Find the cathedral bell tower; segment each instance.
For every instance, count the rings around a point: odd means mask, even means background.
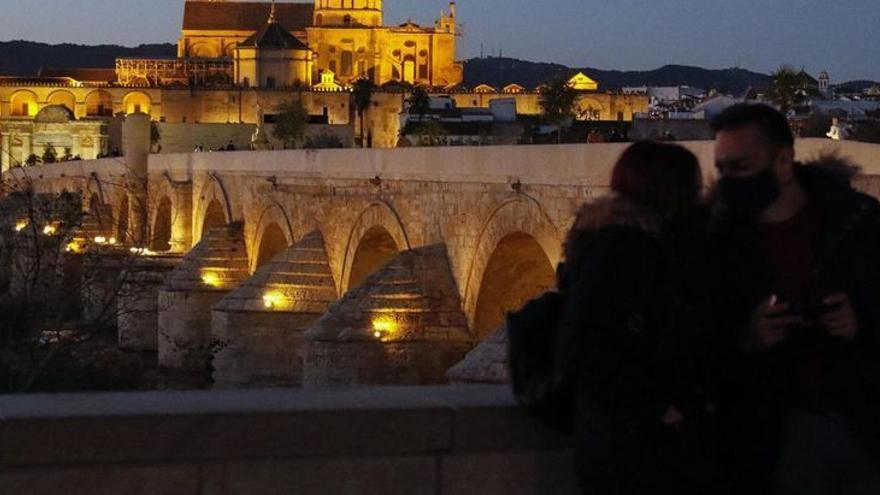
[[[383,24],[382,0],[315,0],[314,17],[313,25],[317,27],[379,27]]]

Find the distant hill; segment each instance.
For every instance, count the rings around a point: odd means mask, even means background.
[[[569,75],[577,71],[582,71],[600,83],[600,88],[616,90],[626,86],[668,86],[685,85],[708,89],[716,89],[725,93],[740,94],[750,87],[766,87],[771,79],[768,75],[742,69],[711,70],[695,67],[676,65],[667,65],[655,70],[647,71],[628,71],[606,70],[591,68],[571,68],[558,64],[532,62],[509,58],[491,57],[471,59],[465,62],[465,86],[474,86],[484,83],[494,86],[502,86],[512,83],[517,83],[528,88],[533,88],[552,79]]]
[[[52,45],[26,41],[0,42],[0,75],[36,76],[41,68],[111,68],[115,66],[115,59],[119,57],[175,57],[177,52],[176,44],[151,44],[141,45],[133,48],[114,45],[91,46],[71,44]]]
[[[833,85],[835,90],[842,93],[861,93],[870,88],[876,86],[880,86],[880,83],[875,81],[863,80],[859,80],[857,81],[851,81],[836,85]]]
[[[667,65],[652,71],[623,71],[588,68],[571,68],[560,64],[536,62],[501,57],[473,58],[465,62],[465,86],[473,87],[483,83],[498,87],[513,83],[517,83],[530,89],[557,77],[569,76],[578,71],[582,71],[599,82],[602,89],[617,90],[626,86],[666,86],[685,85],[707,89],[716,89],[724,93],[741,94],[749,87],[763,88],[769,84],[770,75],[741,69],[712,70],[680,65]],[[135,47],[112,45],[91,46],[72,44],[53,45],[42,43],[16,40],[0,43],[0,75],[36,76],[41,68],[111,68],[115,66],[115,59],[121,57],[176,57],[177,47],[173,44],[146,44]],[[853,81],[834,86],[840,91],[859,92],[878,83],[871,81]]]

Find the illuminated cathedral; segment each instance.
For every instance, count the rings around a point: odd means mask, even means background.
[[[454,1],[431,28],[420,26],[410,21],[395,27],[384,26],[382,0],[316,0],[312,3],[280,3],[194,0],[186,2],[177,60],[120,60],[117,66],[117,75],[121,83],[153,86],[174,83],[186,85],[206,85],[230,83],[245,87],[274,88],[278,87],[347,86],[357,79],[368,78],[379,86],[393,81],[446,89],[460,84],[463,78],[463,66],[456,62],[456,17]]]

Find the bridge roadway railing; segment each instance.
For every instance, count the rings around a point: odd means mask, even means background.
[[[220,494],[475,494],[575,494],[572,459],[565,439],[537,425],[516,408],[507,386],[441,386],[408,388],[375,388],[306,392],[278,390],[254,391],[0,396],[0,494],[123,494],[127,493]]]
[[[176,179],[183,180],[195,173],[216,173],[220,175],[249,175],[355,179],[380,177],[385,180],[441,181],[475,183],[508,183],[514,177],[530,184],[603,186],[609,184],[611,168],[628,143],[565,145],[401,148],[391,149],[296,150],[282,151],[175,154],[151,155],[149,165],[151,175],[168,174]],[[857,162],[868,175],[880,175],[880,145],[850,141],[838,142],[825,139],[799,139],[796,151],[799,159],[808,159],[827,152],[836,152]],[[699,157],[707,178],[714,177],[713,141],[695,141],[679,143],[689,148]]]
[[[628,143],[544,145],[532,146],[437,147],[384,149],[303,150],[149,155],[149,171],[152,176],[166,175],[175,180],[189,180],[196,173],[215,173],[223,175],[293,176],[333,179],[342,178],[352,179],[381,177],[386,180],[415,180],[490,183],[509,183],[513,178],[534,184],[603,186],[609,183],[611,168]],[[125,157],[69,162],[10,170],[4,173],[5,178],[27,177],[35,179],[89,178],[93,173],[103,178],[123,175],[127,172]],[[880,175],[880,145],[850,141],[836,142],[825,139],[799,139],[797,143],[797,154],[800,159],[814,157],[821,153],[834,151],[859,163],[866,175]],[[681,142],[699,157],[707,177],[714,177],[711,141]]]

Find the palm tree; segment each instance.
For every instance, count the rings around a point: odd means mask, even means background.
[[[772,79],[767,94],[768,99],[778,107],[786,115],[789,110],[801,106],[809,97],[818,95],[817,89],[812,87],[809,83],[807,74],[802,71],[798,72],[792,66],[784,65],[777,69],[772,75]]]
[[[557,126],[557,142],[561,143],[561,131],[565,124],[574,116],[577,93],[568,83],[564,78],[560,78],[551,82],[542,88],[540,102],[545,119],[550,123]]]
[[[352,96],[353,102],[358,114],[360,122],[360,138],[362,147],[366,147],[364,120],[364,115],[372,103],[372,99],[376,86],[373,81],[367,78],[361,78],[354,83],[352,90]]]

